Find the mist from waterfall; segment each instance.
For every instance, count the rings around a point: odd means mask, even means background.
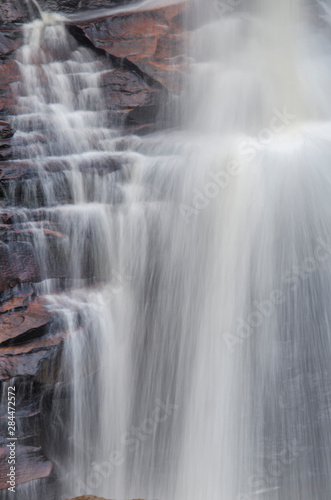
[[[89,49],[80,47],[66,30],[66,19],[52,14],[25,27],[25,43],[18,55],[23,81],[19,89],[21,113],[15,118],[18,142],[34,138],[34,145],[22,149],[22,157],[38,164],[38,177],[25,186],[19,221],[34,228],[33,245],[47,267],[47,243],[38,225],[40,199],[51,223],[57,223],[65,236],[58,245],[70,271],[65,283],[47,279],[38,288],[46,296],[70,333],[62,365],[72,367],[72,403],[66,458],[54,447],[52,459],[63,483],[62,499],[89,493],[115,499],[136,498],[167,500],[329,500],[331,488],[331,369],[330,365],[331,281],[331,138],[330,31],[318,15],[326,10],[303,0],[210,1],[197,6],[195,16],[185,20],[191,31],[188,53],[191,63],[183,93],[178,99],[178,128],[149,135],[121,137],[121,128],[105,110],[100,89],[100,65]],[[115,159],[120,168],[105,174],[106,166]],[[62,164],[61,173],[50,173],[50,164]],[[54,139],[46,144],[41,132],[46,130]],[[15,187],[9,194],[15,204]]]

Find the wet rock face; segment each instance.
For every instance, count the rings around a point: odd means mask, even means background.
[[[123,5],[127,3],[133,3],[138,0],[74,0],[39,0],[39,4],[46,10],[57,11],[69,13],[74,12],[78,10],[83,10],[101,8],[105,8],[114,6],[119,5]]]
[[[16,468],[15,481],[16,479],[16,485],[29,481],[46,477],[50,475],[52,468],[52,463],[44,456],[40,447],[24,446],[18,445],[14,447],[16,453],[21,458]],[[4,489],[8,487],[7,481],[9,450],[9,448],[0,448],[0,489]]]
[[[66,330],[56,323],[55,315],[50,311],[48,302],[45,298],[36,296],[34,290],[30,285],[4,293],[0,300],[0,382],[19,377],[25,377],[32,378],[34,382],[43,385],[52,385],[59,381],[60,375],[61,356],[64,342],[68,335]]]
[[[18,484],[40,478],[49,478],[52,474],[52,464],[47,458],[47,447],[42,430],[54,417],[53,407],[56,401],[56,415],[65,415],[70,404],[71,390],[62,388],[70,385],[70,366],[62,370],[63,352],[68,333],[46,301],[36,294],[37,283],[46,279],[71,280],[65,243],[70,235],[65,233],[56,211],[44,211],[45,198],[40,186],[38,165],[32,155],[24,156],[26,144],[24,137],[14,130],[11,116],[25,114],[24,105],[17,104],[22,80],[15,52],[23,43],[22,24],[37,16],[36,7],[27,6],[25,0],[0,0],[0,381],[4,387],[15,384],[20,387],[22,395],[17,402],[17,435],[20,444],[17,450],[20,465],[16,476]],[[129,14],[113,15],[82,24],[68,25],[74,43],[83,45],[93,52],[103,68],[100,84],[107,113],[107,127],[122,126],[125,133],[148,133],[164,126],[156,118],[160,109],[166,106],[171,92],[179,93],[186,69],[183,55],[187,37],[181,26],[184,4],[147,11],[137,10]],[[130,0],[39,0],[41,7],[49,11],[67,13],[134,3]],[[82,160],[77,168],[87,178],[98,172],[98,176],[120,175],[124,165],[119,161],[115,151],[114,155],[109,154],[99,160]],[[70,167],[65,160],[47,159],[42,166],[46,174],[61,179],[61,191],[56,199],[59,205],[72,203],[72,194],[63,181]],[[39,117],[28,117],[26,131],[37,130],[33,140],[29,139],[31,149],[51,141],[44,123],[38,123]],[[82,278],[98,284],[103,279],[95,265],[87,260],[82,266]],[[1,436],[5,436],[4,408],[0,416],[0,477],[4,477],[1,464],[6,463],[7,451]],[[43,266],[33,243],[37,231],[44,237],[47,262]],[[35,203],[29,206],[24,195],[26,189],[35,192]],[[77,500],[104,500],[87,494]],[[119,139],[119,151],[124,150],[127,137]],[[78,325],[76,335],[84,335],[85,325]],[[92,255],[95,249],[87,247],[86,255]],[[0,481],[0,490],[8,487]],[[24,206],[24,218],[19,210]],[[38,224],[31,229],[31,222]],[[60,398],[58,385],[62,387]]]
[[[39,3],[42,9],[49,10],[55,12],[72,12],[80,8],[80,0],[43,0],[39,1]]]
[[[19,81],[21,77],[19,71],[18,67],[15,61],[9,58],[10,54],[4,59],[0,59],[0,120],[2,116],[10,115],[12,111],[16,102],[16,98],[14,88],[13,90],[12,85]]]
[[[186,8],[184,2],[179,4],[151,10],[131,12],[127,14],[110,16],[93,22],[80,25],[86,35],[91,41],[95,47],[102,48],[111,55],[128,60],[133,63],[142,71],[160,83],[171,92],[180,92],[186,67],[184,56],[184,49],[187,42],[187,33],[183,32],[181,16]]]
[[[41,392],[40,384],[36,382],[30,377],[17,377],[2,383],[2,387],[5,394],[11,387],[11,394],[15,386],[15,436],[17,439],[15,442],[16,466],[16,486],[17,490],[14,495],[20,498],[20,484],[43,478],[49,478],[53,468],[52,462],[47,458],[43,449],[42,429]],[[9,488],[7,482],[8,467],[8,457],[10,450],[7,446],[8,442],[7,413],[7,409],[5,405],[1,408],[0,421],[0,490]]]
[[[35,298],[32,300],[25,294],[19,293],[12,297],[7,301],[0,305],[0,347],[6,345],[19,342],[19,338],[23,342],[23,336],[27,337],[30,333],[47,326],[50,322],[52,317],[47,309],[45,300],[39,297]]]
[[[14,134],[14,132],[9,123],[4,121],[1,121],[0,119],[0,140],[10,139]]]
[[[7,245],[4,243],[0,243],[0,266],[1,270],[0,281],[0,291],[3,291],[9,288],[11,288],[20,283],[29,282],[36,282],[40,280],[39,267],[35,259],[32,246],[27,242],[18,242],[14,243],[11,243]]]
[[[67,13],[71,13],[80,10],[84,10],[100,8],[104,8],[131,3],[133,3],[137,0],[57,0],[37,0],[42,9],[46,11]],[[2,0],[0,6],[0,23],[25,22],[31,19],[38,11],[31,1],[29,6],[28,4],[29,0]]]
[[[8,27],[2,27],[0,34],[0,59],[7,56],[19,47],[20,43],[20,31],[18,28]]]
[[[28,9],[26,4],[24,0],[20,1],[16,0],[3,0],[0,5],[0,23],[7,23],[25,21],[28,17]]]

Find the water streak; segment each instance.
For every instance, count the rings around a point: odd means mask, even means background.
[[[61,478],[63,498],[89,493],[110,498],[139,498],[167,500],[252,500],[329,500],[331,488],[330,470],[331,422],[330,322],[331,272],[330,141],[331,121],[329,36],[324,26],[311,21],[307,2],[297,0],[232,2],[223,13],[222,2],[207,2],[187,24],[191,29],[190,55],[192,64],[180,105],[182,129],[139,138],[133,136],[121,139],[119,126],[105,113],[100,83],[104,66],[87,49],[79,47],[65,30],[66,19],[55,15],[26,26],[26,41],[18,57],[24,83],[18,90],[20,112],[15,119],[17,146],[22,143],[22,158],[38,166],[38,176],[23,188],[22,200],[31,207],[19,209],[16,222],[34,229],[33,246],[47,268],[50,251],[38,216],[55,225],[64,236],[55,246],[70,271],[60,294],[57,280],[46,280],[40,286],[71,336],[66,346],[63,363],[72,368],[70,435],[65,459],[55,449],[52,457]],[[117,172],[107,170],[114,159],[120,164]],[[14,185],[8,195],[17,200]]]

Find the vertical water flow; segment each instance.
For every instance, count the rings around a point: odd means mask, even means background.
[[[203,4],[203,24],[192,30],[191,47],[192,66],[183,102],[185,121],[182,131],[165,132],[141,139],[130,137],[120,140],[103,110],[99,79],[107,69],[86,49],[79,47],[66,33],[61,18],[49,16],[26,27],[26,42],[19,56],[23,78],[16,122],[18,147],[21,140],[22,159],[38,168],[38,175],[22,188],[23,199],[31,208],[21,210],[17,220],[34,228],[34,246],[47,266],[50,251],[39,220],[45,215],[64,237],[55,246],[66,264],[70,276],[61,288],[55,279],[41,285],[41,292],[49,295],[72,337],[67,344],[64,363],[73,367],[73,380],[69,455],[56,463],[63,480],[63,498],[91,492],[109,498],[244,500],[328,500],[330,491],[331,397],[330,346],[331,239],[330,106],[328,40],[316,35],[305,20],[304,1],[254,1],[224,10],[225,2]],[[18,196],[14,185],[8,195],[14,203]],[[110,172],[115,161],[120,173]]]
[[[199,263],[207,282],[205,299],[193,313],[200,319],[190,383],[191,388],[181,443],[181,455],[175,499],[200,498],[243,500],[261,498],[265,500],[327,498],[330,491],[330,459],[327,451],[330,444],[330,283],[330,170],[328,166],[331,150],[329,137],[330,121],[329,58],[325,56],[329,41],[313,31],[304,20],[306,14],[304,3],[294,0],[253,2],[215,20],[216,4],[210,2],[211,21],[193,33],[192,52],[195,62],[192,69],[190,129],[197,142],[194,162],[187,165],[187,181],[181,210],[191,227],[198,226],[200,239],[206,244]],[[219,2],[218,9],[223,13],[225,3]]]
[[[203,297],[203,277],[197,267],[204,248],[197,240],[198,236],[180,218],[175,226],[185,173],[179,153],[184,147],[181,137],[157,136],[144,140],[133,137],[121,138],[112,113],[104,111],[100,82],[105,74],[113,71],[109,61],[80,46],[67,34],[63,17],[43,13],[42,18],[26,26],[24,44],[17,57],[23,80],[17,87],[18,101],[17,116],[12,117],[16,132],[16,168],[28,168],[32,174],[26,182],[9,184],[7,196],[12,205],[22,203],[25,208],[16,208],[15,223],[23,230],[29,229],[36,257],[43,266],[42,274],[47,278],[37,287],[42,294],[46,294],[68,335],[63,362],[65,372],[69,370],[72,383],[64,387],[59,383],[59,396],[55,395],[53,411],[57,413],[56,402],[64,392],[71,395],[70,419],[66,451],[58,449],[64,442],[61,429],[49,447],[50,456],[62,481],[62,497],[70,497],[89,492],[115,498],[163,496],[173,490],[186,395],[190,384],[190,356],[193,351],[198,318],[190,316]],[[32,487],[27,489],[26,498],[43,495]],[[60,264],[63,269],[52,271],[54,264]],[[180,400],[179,409],[175,403],[176,398]],[[192,298],[191,287],[196,291]]]
[[[63,483],[63,496],[73,496],[91,486],[81,486],[93,462],[103,456],[103,441],[111,418],[111,429],[105,450],[112,449],[126,428],[126,400],[129,395],[126,380],[128,376],[126,346],[123,332],[125,323],[130,317],[130,296],[126,300],[127,308],[122,314],[120,302],[114,314],[110,314],[121,292],[129,282],[132,271],[121,267],[129,259],[119,260],[119,255],[123,256],[131,250],[122,237],[124,216],[116,206],[124,200],[125,182],[140,163],[139,154],[125,152],[127,139],[120,138],[113,114],[105,111],[100,81],[114,70],[108,60],[79,45],[68,33],[64,23],[65,19],[58,15],[42,13],[42,18],[27,25],[24,30],[25,40],[17,55],[17,60],[23,78],[15,90],[18,96],[17,115],[11,118],[17,131],[15,135],[16,157],[12,166],[29,171],[28,180],[9,182],[6,195],[10,204],[16,205],[14,219],[17,229],[30,236],[43,281],[35,288],[42,294],[46,294],[54,311],[58,314],[59,320],[55,325],[68,333],[63,363],[72,383],[65,385],[60,383],[55,401],[65,394],[71,394],[70,423],[67,442],[62,438],[64,428],[53,439],[49,448],[55,468]],[[33,483],[20,490],[21,499],[41,498],[45,491]],[[136,223],[132,222],[131,233],[143,238],[138,215]],[[120,317],[115,328],[116,313]],[[57,449],[65,443],[66,450]],[[54,402],[53,412],[59,411]]]

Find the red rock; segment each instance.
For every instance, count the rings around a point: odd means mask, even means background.
[[[100,8],[109,8],[111,4],[114,4],[122,2],[124,4],[134,3],[137,0],[124,0],[126,1],[118,0],[120,1],[112,0],[80,0],[79,4],[81,9]]]
[[[58,332],[57,334],[32,340],[28,344],[16,346],[0,348],[0,382],[11,378],[21,376],[25,377],[29,376],[33,376],[35,380],[43,384],[54,384],[58,382],[60,377],[59,373],[61,362],[60,363],[64,341],[68,332]]]
[[[150,105],[157,105],[160,101],[160,89],[153,88],[144,81],[137,75],[125,69],[117,69],[102,74],[101,85],[104,90],[107,108],[117,107],[127,112],[136,107],[140,107]]]
[[[14,131],[13,130],[8,122],[2,121],[0,119],[0,140],[8,139],[12,137],[14,135]]]
[[[46,307],[46,303],[45,299],[38,297],[31,301],[29,297],[20,296],[14,297],[0,306],[0,347],[3,342],[14,339],[29,331],[46,325],[51,321],[52,317]]]
[[[0,88],[4,89],[10,84],[20,80],[21,77],[19,69],[17,64],[13,59],[10,59],[6,60],[0,60]]]
[[[0,164],[0,184],[6,185],[6,183],[13,180],[17,181],[24,181],[40,175],[37,165],[31,160],[8,160]],[[79,168],[83,171],[91,170],[92,171],[97,169],[99,174],[102,173],[109,173],[122,169],[122,164],[121,159],[115,156],[111,157],[111,153],[106,156],[92,161],[83,159],[80,163]],[[68,162],[62,159],[53,159],[43,163],[43,167],[46,172],[53,173],[72,169],[70,162]],[[125,99],[130,99],[130,97],[125,97],[117,96],[116,103],[117,107],[123,106],[122,111],[129,112],[132,108],[126,109],[125,104]],[[148,104],[148,91],[144,95],[143,90],[141,95],[137,97],[137,102],[139,102]],[[110,90],[107,100],[112,100],[112,90]],[[114,98],[113,105],[114,105],[115,100]]]
[[[22,43],[21,30],[12,27],[8,28],[2,28],[0,35],[0,55],[7,55],[19,48]]]
[[[26,292],[18,292],[17,295],[11,297],[5,301],[0,304],[0,314],[10,311],[14,309],[20,308],[24,306],[26,301],[31,297],[33,293],[33,292],[32,288]]]
[[[59,223],[48,221],[43,221],[37,218],[33,227],[31,225],[22,223],[15,223],[14,212],[4,212],[0,216],[0,250],[0,293],[21,283],[35,283],[48,278],[66,278],[68,274],[67,262],[62,250],[61,240],[67,236],[60,231]],[[44,234],[47,253],[47,263],[41,268],[36,258],[31,242],[32,238],[37,234]],[[37,217],[39,214],[33,214]]]
[[[32,163],[27,161],[17,161],[12,162],[8,161],[0,164],[0,182],[3,181],[21,178],[30,170],[32,170]]]
[[[20,395],[16,399],[16,413],[15,411],[16,423],[15,436],[21,445],[41,447],[41,442],[40,438],[41,430],[41,412],[39,408],[39,397],[35,394],[35,398],[33,403],[29,404],[25,401],[21,401]],[[7,413],[0,415],[0,436],[7,436],[8,432],[8,428]],[[27,389],[33,390],[30,383]],[[18,380],[16,379],[15,383],[18,384]],[[19,381],[23,384],[25,382]]]
[[[17,235],[27,238],[36,234],[40,232],[40,227],[36,227],[35,229],[28,229],[24,228],[22,229],[14,228],[9,231],[8,230],[8,226],[6,226],[7,231],[6,232],[11,234],[12,235],[19,236]],[[51,238],[56,239],[58,240],[66,237],[66,235],[58,231],[44,227],[46,228],[42,228],[43,235],[47,238]],[[0,230],[0,236],[1,234],[1,228]]]
[[[117,14],[89,23],[83,23],[79,25],[94,46],[100,48],[117,57],[124,58],[133,63],[140,69],[161,83],[170,91],[175,92],[180,91],[182,76],[186,70],[186,66],[184,62],[184,48],[187,36],[178,20],[178,16],[183,13],[186,7],[186,3],[179,3],[174,5],[150,10],[132,12],[124,14]]]
[[[16,104],[16,97],[12,91],[8,86],[3,95],[0,95],[0,114],[4,115],[5,114],[11,114]],[[0,67],[0,73],[1,71],[1,65]]]
[[[5,60],[0,60],[0,87],[1,91],[0,96],[0,113],[4,114],[5,113],[10,114],[12,110],[16,103],[16,97],[13,92],[11,88],[11,84],[20,80],[20,74],[19,69],[17,63],[13,59]]]
[[[37,479],[48,477],[52,470],[52,464],[44,455],[40,447],[36,447],[16,445],[15,454],[20,459],[16,461],[15,468],[15,483],[19,484]],[[9,448],[4,446],[0,448],[0,490],[8,488],[7,479],[8,479],[7,475],[9,471],[8,460],[10,451]]]
[[[15,214],[15,212],[11,211],[7,211],[0,213],[0,223],[3,225],[7,224]],[[1,172],[1,168],[0,170]]]
[[[28,16],[28,10],[26,5],[23,1],[19,0],[20,1],[14,0],[2,0],[0,7],[0,22],[7,23],[19,21],[26,20]]]
[[[43,9],[50,10],[54,12],[60,11],[61,13],[66,12],[71,12],[81,7],[81,0],[39,0],[39,3]],[[95,8],[95,0],[88,0],[88,8]]]
[[[0,278],[0,292],[13,287],[19,283],[32,282],[38,282],[40,279],[40,270],[34,256],[32,245],[27,242],[12,242],[7,245],[0,242],[0,267],[1,271]]]
[[[13,152],[13,150],[8,143],[8,141],[6,140],[1,140],[0,138],[0,161],[4,161],[8,159],[12,156]]]

